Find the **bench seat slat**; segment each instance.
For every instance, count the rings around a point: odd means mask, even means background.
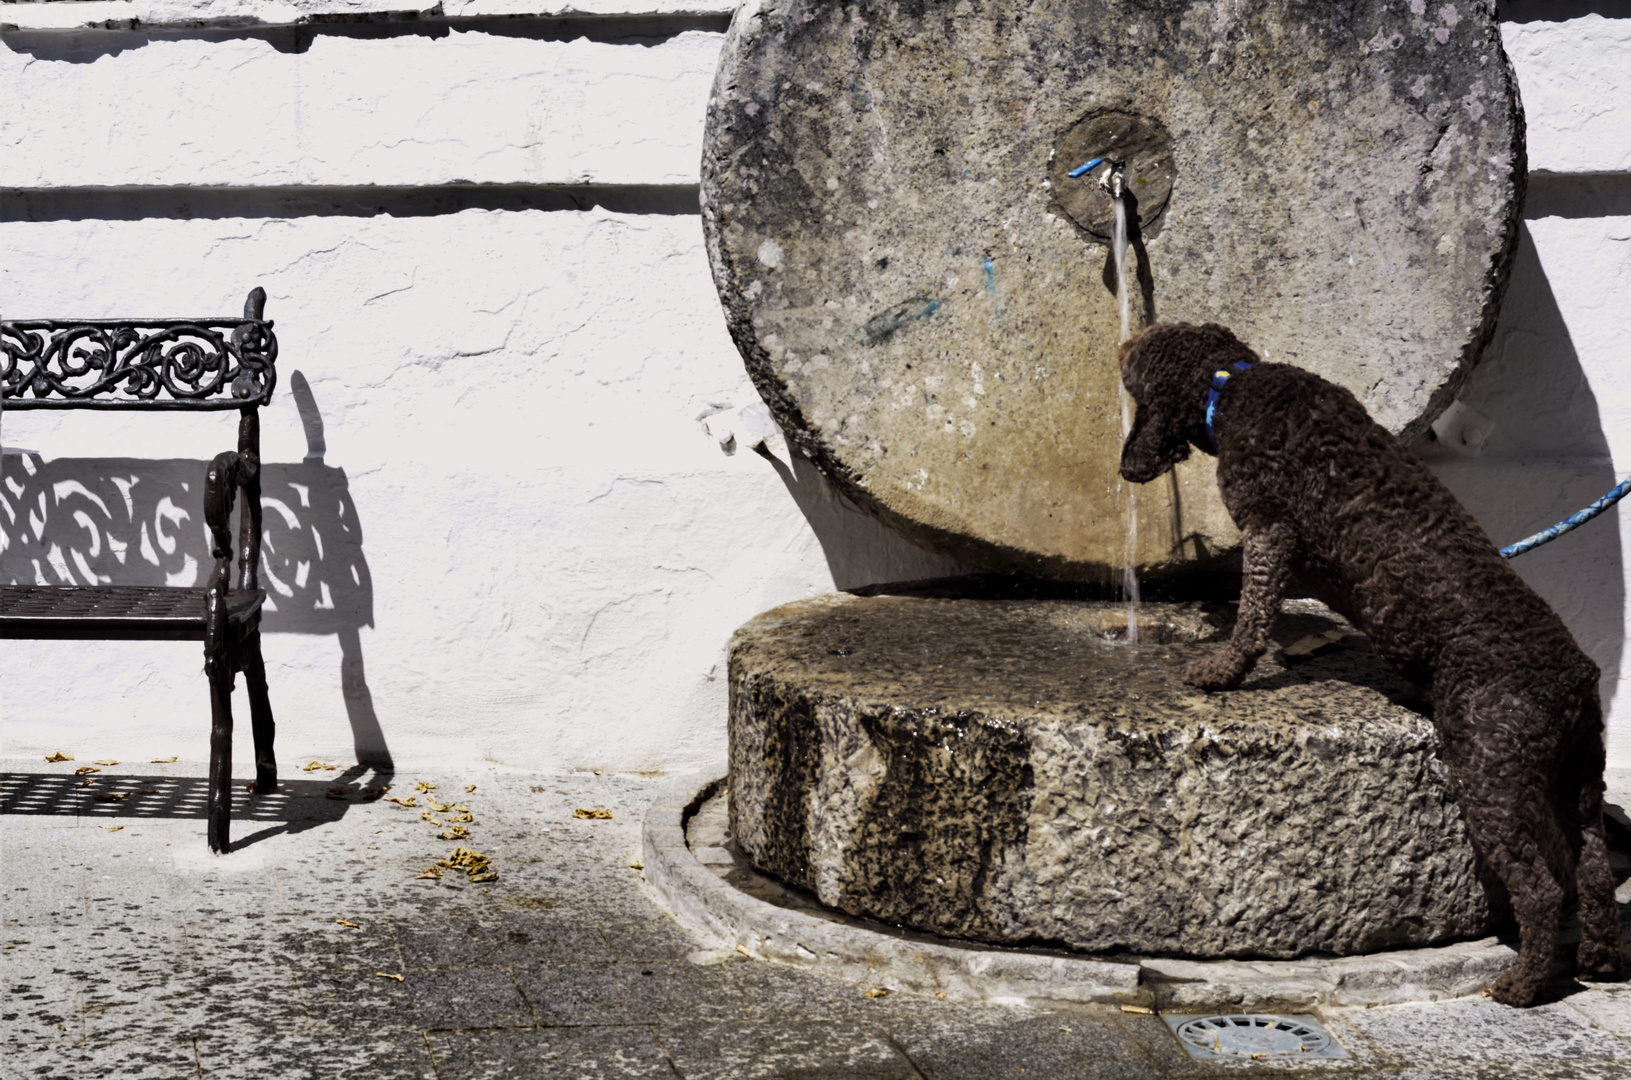
[[[204,640],[205,634],[206,589],[151,586],[0,586],[0,639]],[[263,590],[239,590],[228,592],[228,620],[238,628],[257,623],[265,595]]]

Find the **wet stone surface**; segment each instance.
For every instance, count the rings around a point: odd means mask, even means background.
[[[767,2],[745,6],[729,34],[709,105],[702,176],[705,231],[728,324],[758,388],[789,438],[853,498],[922,544],[976,565],[1097,581],[1120,568],[1127,504],[1114,475],[1122,421],[1115,357],[1121,325],[1096,175],[1070,180],[1063,172],[1109,150],[1116,117],[1136,119],[1156,136],[1127,143],[1128,183],[1145,229],[1133,242],[1134,320],[1223,321],[1271,360],[1299,364],[1349,387],[1391,432],[1417,432],[1454,397],[1490,333],[1516,240],[1525,164],[1516,87],[1490,4],[1359,1],[1328,10],[1292,0],[1236,5],[1048,0],[932,4]],[[1139,563],[1146,573],[1206,564],[1239,542],[1214,490],[1209,462],[1194,458],[1166,482],[1138,492]]]
[[[1181,667],[1227,631],[1228,609],[1145,604],[1143,622],[1168,644],[1124,646],[1125,609],[1093,603],[826,597],[774,609],[738,630],[730,654],[730,832],[756,869],[809,892],[839,910],[933,933],[988,942],[1058,944],[1084,951],[1185,956],[1291,958],[1314,953],[1345,955],[1479,936],[1497,925],[1458,811],[1449,798],[1430,722],[1405,704],[1411,691],[1326,609],[1309,601],[1292,601],[1277,631],[1283,647],[1326,633],[1319,651],[1288,668],[1269,655],[1239,692],[1207,695],[1180,682]]]

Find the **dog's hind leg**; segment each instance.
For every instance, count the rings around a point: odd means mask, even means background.
[[[1594,684],[1588,691],[1586,723],[1581,724],[1577,751],[1564,782],[1574,789],[1559,792],[1563,800],[1573,795],[1573,805],[1564,806],[1571,831],[1578,830],[1578,861],[1576,875],[1582,938],[1577,955],[1577,977],[1586,981],[1614,981],[1623,977],[1618,906],[1614,897],[1614,885],[1603,821],[1603,774],[1604,758],[1599,704]]]
[[[1550,796],[1555,784],[1552,763],[1559,757],[1556,739],[1534,738],[1533,711],[1522,701],[1491,687],[1470,703],[1437,702],[1435,709],[1454,796],[1461,809],[1474,846],[1487,868],[1505,885],[1521,936],[1518,964],[1498,978],[1489,990],[1498,1001],[1513,1006],[1529,1006],[1546,982],[1557,943],[1560,914],[1565,892],[1559,872],[1557,807]]]
[[[1491,783],[1487,802],[1476,798],[1470,806],[1464,798],[1462,807],[1475,843],[1489,867],[1506,886],[1520,932],[1519,963],[1496,980],[1489,990],[1496,1000],[1511,1006],[1528,1006],[1545,984],[1556,945],[1564,890],[1540,850],[1538,833],[1525,811],[1512,805],[1524,796]],[[1504,799],[1509,800],[1504,808],[1495,804]]]
[[[1577,977],[1585,981],[1616,981],[1623,977],[1618,905],[1614,897],[1614,888],[1602,818],[1602,785],[1601,780],[1584,784],[1579,794],[1579,819],[1581,823],[1581,847],[1577,872],[1577,880],[1582,937],[1577,956]]]

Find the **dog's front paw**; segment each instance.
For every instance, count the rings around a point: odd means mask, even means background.
[[[1187,684],[1206,690],[1224,690],[1237,688],[1244,678],[1248,665],[1239,661],[1232,651],[1227,649],[1191,663],[1184,671],[1183,678]]]

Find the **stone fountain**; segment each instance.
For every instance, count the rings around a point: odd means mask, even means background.
[[[1317,604],[1295,601],[1281,627],[1284,648],[1237,693],[1205,695],[1180,683],[1183,663],[1229,631],[1228,605],[1198,602],[1145,605],[1141,643],[1128,646],[1123,608],[1045,597],[1038,580],[1091,587],[1119,579],[1125,562],[1175,595],[1213,593],[1239,546],[1202,454],[1132,499],[1115,474],[1122,428],[1109,195],[1068,172],[1096,155],[1125,162],[1137,321],[1223,321],[1270,360],[1299,364],[1349,387],[1390,431],[1414,437],[1454,398],[1490,335],[1516,241],[1525,172],[1521,107],[1490,3],[1356,3],[1312,12],[1306,4],[1079,0],[828,3],[749,0],[734,19],[710,103],[702,185],[709,252],[733,337],[788,441],[857,504],[922,546],[1033,584],[991,597],[827,597],[769,611],[741,629],[732,643],[729,802],[734,843],[755,868],[850,914],[977,941],[1186,957],[1297,957],[1427,945],[1486,932],[1498,918],[1446,785],[1431,726],[1362,639]]]

